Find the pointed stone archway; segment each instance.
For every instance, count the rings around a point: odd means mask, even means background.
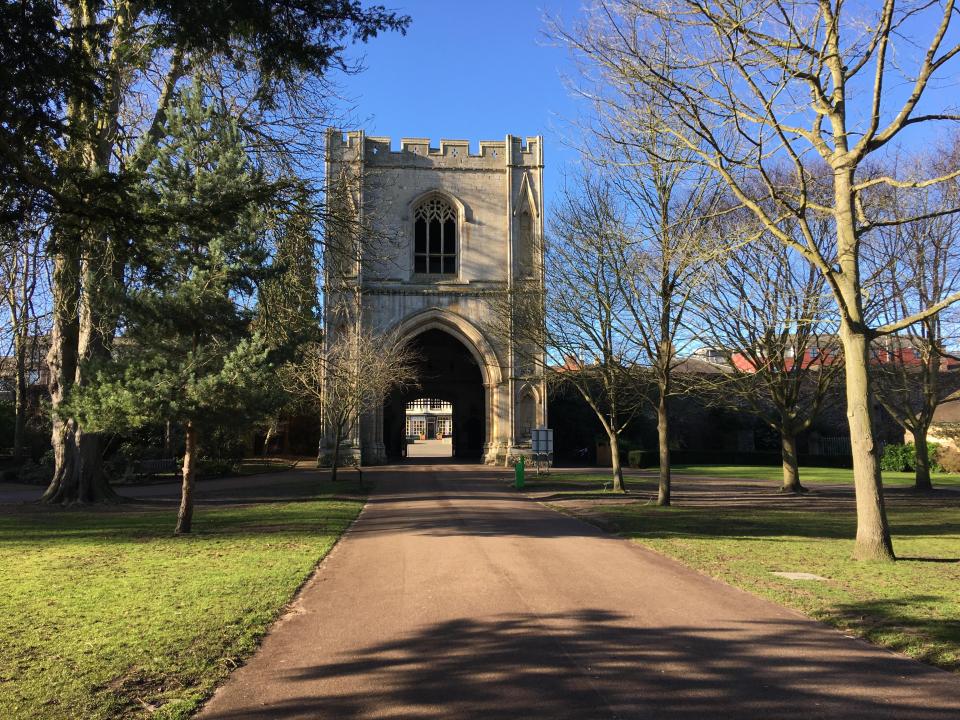
[[[499,359],[492,346],[478,329],[465,318],[443,308],[432,308],[416,313],[390,329],[411,345],[418,357],[419,386],[392,393],[385,401],[382,408],[367,420],[363,441],[366,462],[389,461],[403,456],[404,409],[407,402],[418,397],[431,397],[453,404],[453,456],[458,459],[494,462],[505,455],[511,439],[498,410],[505,405],[504,397],[509,391]]]

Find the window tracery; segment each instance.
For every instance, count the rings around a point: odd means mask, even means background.
[[[418,206],[414,213],[414,272],[421,274],[456,274],[457,237],[457,216],[452,206],[441,198],[434,197],[427,200]]]

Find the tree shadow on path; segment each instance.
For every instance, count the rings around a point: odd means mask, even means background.
[[[483,619],[461,618],[424,626],[402,639],[360,649],[354,653],[291,669],[275,668],[287,698],[276,702],[258,698],[255,705],[203,716],[223,720],[314,718],[351,718],[551,718],[674,718],[684,720],[731,718],[743,720],[842,718],[953,720],[960,716],[960,678],[871,648],[860,642],[841,640],[836,633],[809,622],[747,623],[714,630],[675,626],[650,629],[628,625],[626,616],[597,608],[574,613],[541,616],[516,614]]]

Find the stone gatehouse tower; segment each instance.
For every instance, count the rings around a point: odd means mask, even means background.
[[[395,392],[380,408],[360,419],[345,450],[370,465],[402,456],[404,445],[404,404],[421,396],[453,403],[453,455],[492,463],[529,449],[531,428],[546,425],[546,398],[542,373],[503,331],[503,302],[508,293],[543,287],[542,137],[506,137],[504,141],[483,141],[474,155],[467,141],[441,140],[437,149],[426,139],[403,138],[397,151],[388,138],[331,130],[327,134],[326,167],[329,206],[349,211],[360,223],[352,230],[328,226],[325,271],[327,337],[334,339],[339,318],[332,317],[330,308],[354,306],[352,321],[378,332],[397,331],[412,344],[419,356],[419,387],[406,393]]]

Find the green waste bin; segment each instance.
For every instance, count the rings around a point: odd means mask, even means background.
[[[524,486],[525,478],[524,474],[525,466],[525,462],[524,457],[520,456],[515,465],[515,489],[522,489]]]

